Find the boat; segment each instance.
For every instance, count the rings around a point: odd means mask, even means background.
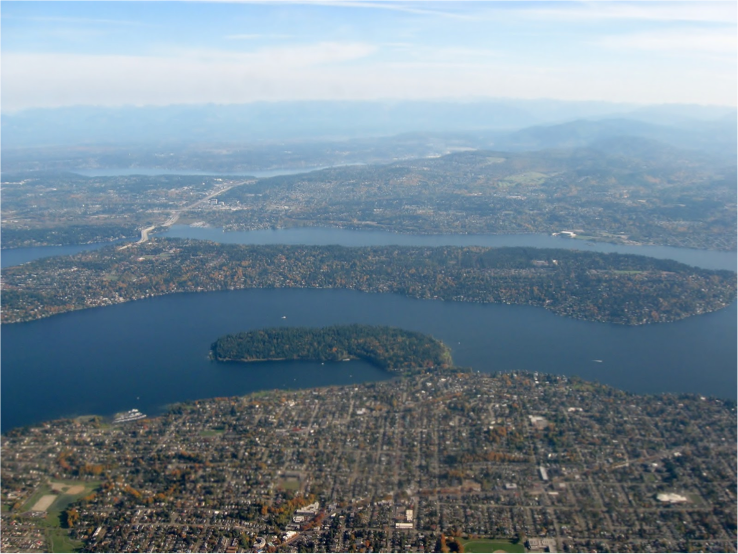
[[[117,414],[116,415],[113,420],[113,424],[128,423],[126,422],[134,421],[146,418],[146,414],[142,413],[137,409],[132,409],[132,410],[125,412]]]

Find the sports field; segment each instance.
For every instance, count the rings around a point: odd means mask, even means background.
[[[465,552],[470,553],[488,553],[499,552],[524,553],[525,549],[523,545],[504,540],[484,539],[474,539],[470,540],[461,540]]]

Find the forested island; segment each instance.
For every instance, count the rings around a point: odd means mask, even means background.
[[[271,328],[226,335],[212,344],[211,353],[214,360],[248,362],[286,360],[300,360],[332,362],[354,359],[363,359],[389,372],[404,373],[427,369],[445,369],[451,367],[452,360],[449,348],[442,342],[424,334],[391,327],[353,324],[355,325],[339,325],[321,328]]]
[[[75,310],[109,305],[171,293],[262,288],[337,288],[379,293],[399,293],[413,298],[486,303],[524,304],[543,307],[557,314],[587,320],[635,325],[676,320],[724,308],[736,299],[736,273],[702,269],[671,261],[640,256],[558,249],[458,247],[361,247],[276,245],[227,245],[195,240],[157,239],[125,249],[113,247],[62,257],[44,259],[2,270],[2,323],[28,321]]]

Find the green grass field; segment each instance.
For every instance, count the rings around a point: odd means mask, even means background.
[[[203,437],[214,437],[222,435],[225,431],[221,429],[220,430],[216,429],[207,429],[209,430],[204,430],[200,432],[200,436]]]
[[[29,511],[43,495],[52,494],[51,488],[47,485],[43,485],[38,488],[30,498],[25,502],[20,511],[23,512]]]
[[[62,528],[62,514],[68,507],[81,498],[89,494],[100,486],[100,481],[74,481],[63,479],[54,479],[57,490],[53,490],[51,483],[40,486],[23,505],[22,511],[29,511],[44,494],[57,494],[56,499],[46,511],[46,518],[41,522],[41,526],[45,528],[46,538],[48,542],[50,551],[56,554],[67,554],[80,551],[83,543],[70,539],[68,529]],[[76,494],[65,494],[70,487],[78,486],[85,487],[82,491]]]
[[[281,487],[286,490],[298,491],[300,487],[300,482],[296,479],[286,479],[281,481]]]
[[[497,551],[501,551],[513,553],[524,553],[526,548],[521,544],[516,544],[506,540],[482,539],[476,539],[466,540],[462,539],[461,542],[464,548],[465,552],[472,553],[491,553]]]
[[[543,183],[548,177],[548,175],[536,172],[526,172],[524,173],[508,176],[502,179],[498,183],[498,187],[503,188],[522,186],[537,186]]]
[[[94,490],[99,486],[99,482],[90,482],[80,483],[78,482],[74,484],[84,484],[85,488],[83,492],[72,495],[61,493],[47,511],[47,515],[45,521],[46,526],[50,528],[61,528],[62,523],[61,518],[62,513],[71,505]],[[61,483],[61,480],[56,481]]]
[[[62,529],[53,529],[48,531],[48,539],[50,542],[51,552],[56,553],[60,553],[79,552],[82,547],[82,542],[71,539],[66,531]]]

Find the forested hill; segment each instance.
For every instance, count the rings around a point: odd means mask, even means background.
[[[211,347],[213,357],[220,361],[241,361],[245,362],[275,360],[339,361],[349,359],[362,359],[390,372],[406,372],[423,369],[445,369],[452,365],[450,350],[441,342],[427,335],[390,327],[353,324],[318,328],[273,328],[228,335],[219,338]]]
[[[490,303],[523,304],[543,307],[558,314],[583,319],[634,325],[675,320],[724,308],[736,298],[736,276],[734,272],[705,270],[670,261],[638,256],[552,249],[459,247],[361,247],[268,245],[264,246],[222,245],[204,241],[157,239],[122,250],[114,247],[62,257],[41,260],[2,270],[2,321],[6,323],[31,320],[90,307],[105,306],[169,293],[261,288],[340,288],[366,292],[397,293],[415,298]]]

